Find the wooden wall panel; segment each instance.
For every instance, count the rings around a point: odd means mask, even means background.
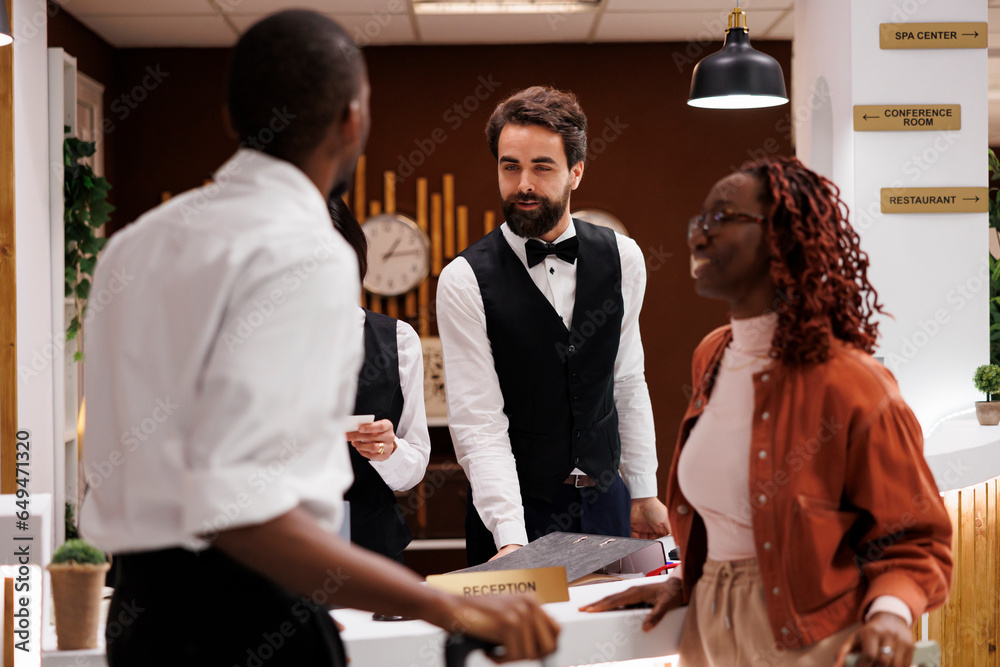
[[[928,636],[942,646],[942,667],[1000,667],[1000,532],[998,513],[998,477],[983,484],[958,491],[946,492],[943,496],[954,526],[953,555],[955,562],[951,592],[947,604],[928,615]],[[916,638],[921,637],[922,627],[918,622],[914,630]]]
[[[17,417],[16,334],[15,209],[13,79],[13,47],[0,47],[0,493],[9,494],[16,490],[16,473],[15,460]],[[5,0],[7,12],[11,16],[11,0]]]

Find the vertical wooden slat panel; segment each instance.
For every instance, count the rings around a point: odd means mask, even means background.
[[[469,242],[468,237],[468,206],[458,206],[456,210],[457,224],[457,250],[460,252],[467,248]]]
[[[953,527],[952,542],[952,552],[954,563],[951,592],[948,602],[941,611],[942,627],[943,634],[937,641],[941,644],[943,665],[958,665],[956,648],[960,643],[958,616],[955,610],[959,607],[961,578],[960,540],[961,534],[961,515],[959,509],[959,491],[953,491],[943,494],[944,503]]]
[[[0,410],[0,493],[7,494],[16,492],[16,442],[17,420],[16,333],[17,329],[16,306],[15,235],[14,116],[13,107],[13,46],[0,47],[0,310]],[[11,0],[5,0],[7,15],[11,17]]]
[[[454,176],[446,173],[443,177],[443,214],[444,236],[444,253],[447,258],[452,258],[455,254],[455,215]]]
[[[486,211],[484,214],[484,234],[488,234],[494,230],[495,224],[495,213],[492,211]]]
[[[421,337],[430,336],[429,290],[430,290],[429,280],[425,280],[418,288],[418,332]],[[428,187],[426,178],[418,178],[416,182],[416,218],[419,228],[426,233],[428,229]]]
[[[442,196],[436,193],[431,196],[431,235],[432,257],[432,274],[437,277],[443,268],[442,226]]]
[[[366,201],[366,185],[365,181],[366,159],[366,155],[361,155],[358,160],[356,168],[355,183],[355,208],[354,210],[355,216],[359,223],[363,223],[366,219],[365,203]]]
[[[395,297],[390,297],[386,300],[387,302],[386,314],[390,317],[398,319],[399,317],[399,299]]]
[[[973,545],[974,551],[973,557],[975,570],[977,574],[972,595],[972,606],[974,613],[971,636],[975,645],[969,655],[974,657],[974,664],[987,665],[991,658],[988,652],[987,643],[988,628],[992,611],[987,607],[989,599],[988,591],[982,587],[989,569],[988,554],[988,544],[989,540],[986,498],[988,488],[988,484],[981,484],[970,490],[973,497],[972,514]]]
[[[960,548],[960,565],[962,576],[959,591],[960,610],[958,615],[959,627],[960,654],[965,659],[971,656],[974,650],[971,646],[975,639],[976,613],[976,586],[977,582],[975,566],[975,488],[967,488],[960,492],[961,529]]]
[[[4,610],[3,623],[3,667],[14,667],[14,582],[13,578],[4,578],[4,602],[3,606]]]
[[[1000,667],[1000,589],[1000,542],[1000,517],[997,512],[1000,508],[1000,478],[995,478],[988,483],[987,499],[988,531],[988,552],[989,570],[987,576],[987,584],[988,606],[991,611],[992,618],[988,625],[987,649],[992,657],[994,667]]]
[[[417,314],[417,290],[412,290],[406,294],[405,299],[404,316],[409,319],[415,317]]]
[[[370,201],[370,216],[373,217],[380,215],[382,211],[381,206],[381,202],[376,200]]]
[[[368,301],[368,309],[376,313],[383,313],[382,302],[382,298],[374,294],[370,294]]]
[[[386,213],[391,214],[396,212],[396,176],[394,172],[387,170],[384,174],[384,209]]]

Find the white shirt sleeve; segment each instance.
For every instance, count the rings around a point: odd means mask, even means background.
[[[447,394],[449,428],[458,460],[471,483],[475,506],[487,528],[492,532],[497,548],[512,544],[527,545],[527,537],[515,463],[508,435],[508,420],[502,409],[504,403],[486,328],[485,310],[475,274],[466,259],[458,257],[445,267],[438,280],[437,299],[438,328],[442,343],[445,386]]]
[[[873,600],[864,616],[866,623],[875,613],[884,612],[892,613],[902,618],[906,622],[908,626],[912,626],[913,620],[912,613],[908,605],[901,599],[892,595],[880,595]]]
[[[657,496],[656,470],[658,465],[652,408],[644,373],[644,355],[639,326],[639,320],[646,284],[645,259],[637,244],[631,239],[618,234],[617,238],[621,259],[623,303],[624,310],[619,348],[615,364],[614,392],[615,404],[618,412],[621,453],[620,473],[633,499]]]
[[[241,525],[260,523],[282,515],[299,505],[323,507],[326,511],[318,514],[334,517],[332,529],[343,519],[343,494],[353,480],[342,423],[338,418],[350,414],[361,360],[362,335],[356,324],[357,275],[354,264],[335,260],[316,262],[317,268],[303,278],[288,281],[289,273],[256,274],[251,281],[237,285],[200,378],[199,388],[182,454],[184,471],[176,495],[184,499],[182,525],[186,534],[197,535]],[[267,314],[260,309],[262,303],[274,304]],[[238,337],[227,332],[242,331]]]
[[[403,407],[395,437],[396,449],[385,462],[369,461],[390,488],[395,491],[405,491],[417,485],[424,477],[430,454],[430,443],[424,401],[424,379],[422,350],[419,337],[412,327],[399,319],[396,329],[399,375],[403,398]]]

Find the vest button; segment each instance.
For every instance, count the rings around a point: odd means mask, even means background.
[[[767,421],[768,420],[770,416],[769,412],[766,411],[761,414],[761,419],[765,421]]]
[[[763,460],[767,458],[767,452],[763,450],[760,450],[758,454],[759,458]]]
[[[780,595],[781,592],[779,587],[774,587],[772,590],[773,595],[777,596]]]
[[[576,457],[574,460],[574,464],[578,464],[580,461],[580,457]]]
[[[761,506],[765,505],[768,497],[764,494],[759,494],[757,498],[758,501]]]
[[[570,378],[571,382],[575,383],[579,382],[579,376],[577,373],[573,373]]]
[[[701,399],[699,399],[695,401],[695,408],[701,408],[703,404],[703,400]]]
[[[572,403],[574,406],[578,406],[580,402],[580,400],[578,396],[574,396],[573,398],[572,396]]]
[[[676,509],[677,513],[683,516],[683,515],[687,515],[689,511],[689,507],[684,504],[680,504]]]
[[[583,433],[579,430],[576,430],[574,435],[576,438],[580,438],[582,434]]]
[[[764,550],[766,551],[770,551],[772,547],[771,543],[769,542],[765,542],[763,545]]]
[[[573,354],[577,351],[575,345],[569,345],[567,349],[567,353],[569,354]]]

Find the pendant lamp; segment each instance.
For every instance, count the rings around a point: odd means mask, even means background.
[[[13,35],[7,9],[5,0],[0,0],[0,47],[10,44],[13,40]]]
[[[777,106],[788,102],[781,65],[773,58],[752,48],[749,41],[746,15],[738,6],[731,12],[724,45],[721,50],[702,59],[694,68],[688,104],[695,107],[725,109],[757,108]]]

